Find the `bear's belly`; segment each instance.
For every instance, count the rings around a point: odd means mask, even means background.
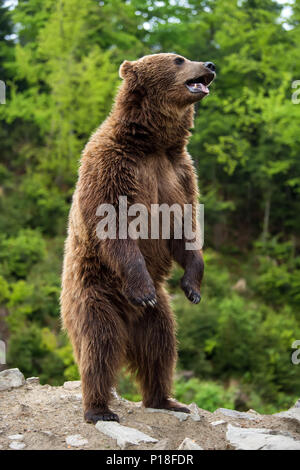
[[[168,244],[168,240],[161,240],[163,239],[154,240],[149,239],[149,240],[138,240],[139,247],[144,258],[146,263],[147,268],[152,278],[159,282],[161,282],[166,279],[169,275],[171,270],[172,264],[172,259],[169,248]]]
[[[168,210],[175,204],[183,210],[183,205],[187,203],[187,197],[181,183],[178,170],[163,153],[159,155],[148,156],[146,163],[145,160],[138,171],[138,179],[141,192],[138,198],[139,203],[141,203],[147,208],[148,216],[148,239],[139,239],[138,243],[147,265],[147,267],[152,277],[163,280],[169,275],[172,265],[172,259],[169,247],[169,241],[172,237],[173,229],[172,217],[168,217]],[[159,222],[155,212],[158,208],[164,211],[164,220],[160,217]],[[170,228],[170,236],[168,236],[168,228]],[[153,239],[153,233],[157,235]],[[160,207],[165,204],[164,208]],[[164,236],[161,232],[164,231]]]

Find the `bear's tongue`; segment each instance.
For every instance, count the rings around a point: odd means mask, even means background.
[[[209,94],[209,90],[207,86],[203,84],[198,82],[199,83],[190,83],[188,86],[189,90],[193,92],[201,92],[205,94]]]

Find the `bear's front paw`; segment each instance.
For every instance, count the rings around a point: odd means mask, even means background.
[[[181,280],[181,287],[184,292],[186,296],[192,303],[197,304],[200,302],[201,298],[200,290],[196,287],[195,286],[187,277],[183,276]]]
[[[145,287],[147,288],[138,287],[132,288],[134,287],[130,287],[126,289],[125,290],[125,294],[127,298],[133,305],[146,307],[147,306],[155,307],[157,301],[155,289],[153,285],[149,286]]]

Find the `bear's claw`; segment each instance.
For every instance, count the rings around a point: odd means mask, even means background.
[[[183,281],[181,282],[181,286],[186,296],[192,303],[197,304],[199,303],[201,299],[201,295],[199,291],[198,292],[191,287],[190,286],[187,282]]]
[[[124,290],[124,294],[130,302],[132,304],[139,307],[141,306],[144,307],[150,306],[154,308],[157,302],[156,294],[154,286],[148,286],[148,285],[145,287],[140,287],[136,289],[132,287],[128,288]]]
[[[201,298],[201,297],[200,293],[198,293],[194,291],[192,291],[192,292],[188,294],[190,295],[186,295],[187,297],[192,303],[197,304],[200,302]]]
[[[137,306],[142,306],[144,307],[151,306],[153,309],[157,303],[157,300],[155,296],[148,296],[144,298],[136,297],[138,298],[135,298],[131,297],[130,300],[133,304]]]
[[[84,417],[86,422],[88,423],[95,424],[99,421],[114,421],[119,422],[119,419],[118,415],[109,410],[105,411],[102,412],[97,410],[93,411],[94,410],[90,410],[85,413]]]

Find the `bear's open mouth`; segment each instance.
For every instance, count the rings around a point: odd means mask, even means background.
[[[207,73],[199,77],[187,80],[185,84],[189,91],[193,93],[201,93],[205,95],[209,94],[209,90],[208,87],[211,83],[213,81],[214,77],[215,74],[211,73]]]

